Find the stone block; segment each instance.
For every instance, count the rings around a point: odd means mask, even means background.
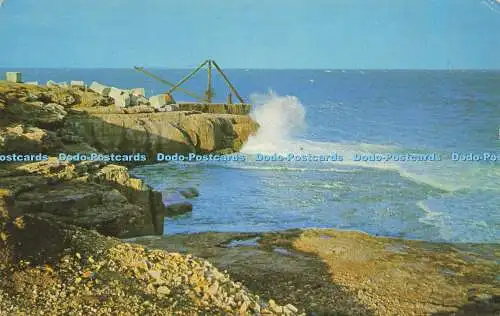
[[[39,83],[38,81],[28,81],[30,82],[25,82],[25,84],[30,85],[37,85],[38,87]]]
[[[120,107],[125,107],[129,106],[134,105],[133,102],[134,101],[129,92],[130,91],[120,89],[115,87],[111,87],[109,94],[109,96],[115,100],[115,104]]]
[[[21,83],[22,81],[22,76],[21,72],[6,72],[5,75],[6,81],[17,83]]]
[[[89,88],[95,92],[100,94],[103,96],[109,96],[109,95],[111,88],[94,81],[90,86]]]
[[[119,107],[126,107],[131,106],[131,97],[128,93],[124,93],[126,94],[122,94],[115,97],[117,98],[113,98],[115,101],[115,105]]]
[[[166,95],[164,94],[159,94],[161,95],[156,95],[149,98],[150,103],[152,107],[156,108],[160,108],[166,105],[167,105]]]
[[[71,86],[74,87],[80,87],[84,88],[85,86],[85,82],[83,81],[78,81],[72,80],[70,83]]]
[[[112,98],[115,99],[116,99],[123,95],[129,95],[129,92],[115,87],[111,87],[108,95]]]
[[[130,89],[130,93],[133,95],[138,96],[145,96],[145,89],[143,88],[132,88],[134,89]]]
[[[59,84],[54,81],[50,80],[48,82],[47,80],[46,86],[49,87],[57,87],[58,85]]]
[[[149,100],[145,97],[143,96],[131,95],[131,99],[132,99],[131,103],[134,105],[148,105],[150,104]]]
[[[60,82],[56,84],[59,85],[57,86],[64,88],[68,88],[69,86],[67,82]]]
[[[148,105],[150,104],[149,100],[145,97],[143,96],[139,96],[137,102],[140,106],[141,104],[144,105]]]
[[[161,112],[179,111],[179,107],[178,104],[168,104],[164,105],[157,109]]]

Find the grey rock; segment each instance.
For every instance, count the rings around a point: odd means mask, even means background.
[[[191,188],[193,187],[189,188],[188,188],[180,190],[179,193],[186,198],[191,198],[198,197],[199,195],[199,191],[195,188]]]
[[[181,201],[183,202],[179,202],[168,204],[166,208],[167,210],[167,215],[171,216],[176,215],[185,214],[183,213],[191,212],[193,208],[192,204],[186,201]]]

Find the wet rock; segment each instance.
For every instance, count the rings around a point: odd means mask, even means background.
[[[166,205],[166,215],[169,216],[174,216],[184,214],[193,210],[193,207],[191,203],[187,201],[178,201],[176,202],[168,202]]]
[[[186,198],[193,198],[199,196],[199,191],[195,188],[187,188],[179,191],[180,194]]]
[[[192,204],[184,198],[184,196],[178,192],[171,193],[163,193],[163,202],[166,208],[166,216],[172,216],[181,215],[188,212],[191,212],[193,208]]]

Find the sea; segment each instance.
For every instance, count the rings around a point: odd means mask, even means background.
[[[208,232],[261,232],[300,228],[331,228],[363,231],[373,235],[432,241],[462,243],[500,243],[500,71],[478,70],[296,70],[228,69],[226,73],[245,101],[253,105],[252,115],[261,125],[258,133],[250,138],[241,151],[244,161],[205,161],[161,163],[133,168],[131,173],[167,195],[177,188],[196,187],[201,195],[192,200],[193,212],[165,220],[165,234]],[[145,87],[148,96],[164,92],[170,87],[132,69],[15,69],[23,72],[23,80],[45,82],[50,79],[59,82],[74,80],[95,81],[123,88]],[[175,83],[188,73],[188,69],[152,69],[147,70]],[[200,73],[182,87],[202,95],[207,83],[206,73]],[[224,101],[229,90],[221,77],[214,73],[215,100]],[[178,101],[193,100],[177,91],[174,95]],[[327,161],[323,157],[337,157]]]

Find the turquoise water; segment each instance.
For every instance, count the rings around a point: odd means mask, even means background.
[[[500,71],[370,71],[348,70],[227,70],[228,74],[245,99],[251,99],[256,106],[254,116],[262,127],[258,135],[252,138],[243,149],[247,162],[166,163],[136,168],[132,172],[159,190],[167,192],[172,188],[197,187],[202,195],[193,200],[193,213],[165,220],[166,234],[209,231],[265,231],[304,227],[326,227],[361,230],[378,235],[437,241],[468,242],[500,242],[500,161],[451,161],[451,152],[500,155]],[[164,91],[166,87],[132,70],[111,69],[28,69],[23,71],[25,80],[74,80],[99,81],[124,88],[145,87],[148,95]],[[440,156],[441,161],[399,162],[359,162],[351,160],[354,154],[388,153],[433,153]],[[257,154],[329,154],[334,152],[345,157],[343,162],[255,162]],[[159,75],[174,82],[186,74],[186,70],[156,70]],[[206,76],[201,76],[188,84],[190,90],[201,91],[205,86]],[[219,79],[215,84],[217,99],[224,100],[227,92]]]
[[[260,90],[271,87],[276,93],[252,97],[258,107],[253,115],[262,125],[261,131],[243,149],[247,162],[174,163],[143,167],[133,170],[136,175],[144,178],[156,188],[195,186],[202,194],[193,201],[194,213],[165,220],[166,234],[209,231],[265,231],[304,227],[329,227],[360,230],[378,235],[437,241],[468,242],[500,242],[500,201],[499,190],[500,162],[473,161],[461,162],[451,160],[451,152],[500,154],[498,135],[500,124],[500,72],[351,72],[297,71],[293,72],[261,72],[263,84]],[[358,162],[351,160],[354,153],[436,153],[442,161],[400,162]],[[343,162],[256,162],[256,155],[278,153],[327,154],[334,152],[345,157]]]

